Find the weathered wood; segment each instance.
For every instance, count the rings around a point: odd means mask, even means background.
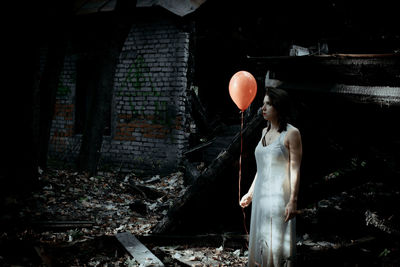
[[[323,83],[333,83],[366,86],[387,86],[398,87],[400,80],[398,73],[400,66],[400,54],[389,54],[385,55],[375,54],[370,55],[366,54],[359,55],[349,54],[339,54],[335,55],[311,56],[265,57],[249,57],[249,64],[252,65],[251,70],[254,75],[260,77],[264,77],[266,69],[272,71],[275,75],[275,77],[285,81],[311,81]]]
[[[187,245],[201,247],[219,247],[221,246],[225,248],[242,248],[246,247],[248,240],[248,235],[245,235],[233,233],[226,233],[222,234],[217,234],[195,235],[182,235],[160,234],[152,234],[137,236],[138,239],[144,243],[149,243],[154,244],[158,246],[164,246]]]
[[[152,230],[153,233],[164,233],[177,230],[184,221],[187,220],[185,213],[193,208],[193,205],[206,205],[209,195],[207,192],[207,188],[215,183],[220,176],[233,161],[235,158],[232,156],[240,154],[240,148],[241,140],[239,131],[232,140],[229,146],[219,154],[201,174],[192,185],[190,185],[180,201],[174,204],[170,209],[167,214]],[[244,139],[249,138],[260,125],[264,121],[262,116],[256,115],[249,123],[247,127],[245,127],[242,133]]]
[[[399,57],[400,55],[400,54],[396,53],[392,53],[374,54],[351,54],[335,53],[337,54],[332,54],[332,57],[352,58],[388,58]]]
[[[254,60],[255,59],[267,61],[270,60],[274,60],[274,62],[278,60],[292,60],[309,61],[313,60],[317,62],[318,61],[327,60],[337,58],[367,58],[371,59],[376,58],[395,58],[400,56],[400,54],[393,53],[373,54],[353,54],[337,53],[333,53],[335,54],[323,55],[312,55],[304,57],[298,58],[300,57],[288,56],[275,56],[259,57],[255,57],[249,56],[246,58]]]
[[[164,266],[164,264],[148,249],[134,236],[131,233],[127,232],[123,232],[125,233],[117,233],[115,236],[118,240],[124,247],[129,254],[142,266]]]
[[[91,227],[96,223],[93,221],[36,221],[31,224],[33,225],[42,228],[55,228],[59,229],[61,228],[65,229],[82,228],[86,228]]]
[[[141,194],[143,198],[147,199],[147,197],[146,193],[141,190],[137,185],[131,182],[130,184],[129,182],[129,187],[133,190],[135,194]]]
[[[186,155],[190,153],[192,153],[204,148],[205,147],[210,145],[215,141],[215,137],[214,139],[208,141],[204,143],[198,145],[184,152],[183,154]]]
[[[234,138],[240,130],[240,125],[234,125],[230,126],[222,125],[220,126],[214,130],[215,137],[213,143],[209,146],[205,148],[202,152],[204,162],[208,165],[221,153],[225,150],[227,149],[234,139]]]
[[[337,250],[343,250],[361,246],[367,244],[376,240],[376,238],[372,236],[365,236],[365,237],[354,240],[349,241],[342,243],[333,243],[325,241],[317,241],[307,240],[303,241],[297,245],[298,254],[300,255],[305,254],[312,253],[316,253],[325,252],[323,253],[331,252]]]
[[[366,244],[376,240],[376,238],[372,236],[368,236],[354,240],[351,241],[351,242],[340,245],[336,248],[345,248],[354,247]]]
[[[145,198],[154,200],[158,198],[163,197],[165,194],[154,187],[144,185],[136,183],[132,181],[130,181],[129,184],[130,188],[134,190],[135,192],[139,193]]]
[[[288,90],[292,90],[309,91],[342,95],[361,103],[374,103],[390,105],[400,105],[400,87],[382,86],[349,85],[345,84],[333,83],[292,82],[286,81],[282,81],[275,79],[269,79],[268,86],[280,88]]]

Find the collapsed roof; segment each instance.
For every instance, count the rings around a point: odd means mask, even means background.
[[[162,7],[175,14],[181,17],[193,12],[201,5],[206,1],[204,0],[188,0],[190,1],[182,0],[136,0],[136,7],[147,7],[158,6]],[[117,0],[77,0],[75,3],[75,14],[79,15],[95,13],[100,12],[106,12],[113,11],[116,6]]]

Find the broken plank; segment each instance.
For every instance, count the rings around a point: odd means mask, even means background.
[[[87,228],[92,227],[96,223],[93,221],[34,221],[33,223],[32,221],[32,225],[42,228],[51,228],[51,229],[55,228],[60,229],[60,228],[64,229],[83,228]]]
[[[168,211],[167,215],[154,226],[151,233],[160,234],[182,231],[186,225],[191,225],[187,221],[194,220],[195,216],[202,216],[199,214],[193,214],[193,216],[187,216],[190,212],[197,209],[197,207],[203,207],[207,206],[209,199],[209,187],[213,187],[217,182],[219,178],[224,177],[227,169],[231,167],[237,155],[238,158],[239,156],[241,145],[241,137],[240,132],[237,132],[228,146],[218,155],[213,160],[194,182],[194,183],[190,185],[185,193]],[[264,121],[263,117],[260,114],[254,117],[242,131],[242,138],[245,140],[254,136]]]
[[[141,184],[130,181],[129,183],[129,187],[134,191],[141,194],[144,198],[149,199],[155,200],[159,198],[164,196],[164,193],[158,190],[158,189],[151,185],[145,186],[147,185],[141,185]]]
[[[164,266],[164,264],[147,248],[134,236],[130,233],[129,232],[126,232],[122,233],[118,233],[115,235],[118,241],[123,245],[126,250],[140,265],[149,266]]]
[[[247,245],[248,241],[248,235],[239,234],[231,233],[224,233],[222,234],[215,234],[193,235],[156,234],[152,234],[137,236],[139,240],[145,243],[149,243],[154,244],[158,246],[165,246],[188,245],[200,247],[219,247],[221,246],[225,248],[243,248]]]

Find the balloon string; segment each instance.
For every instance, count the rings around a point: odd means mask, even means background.
[[[243,143],[243,138],[242,133],[243,129],[244,113],[245,112],[241,111],[241,128],[240,132],[241,140],[241,145],[239,161],[239,202],[240,204],[241,196],[241,163],[242,159]],[[244,228],[246,232],[247,236],[248,234],[246,223],[246,218],[244,209],[242,206],[243,220]]]

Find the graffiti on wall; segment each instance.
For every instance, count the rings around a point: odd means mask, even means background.
[[[116,93],[117,96],[129,98],[130,111],[133,119],[151,118],[154,123],[161,123],[165,125],[171,125],[172,122],[169,109],[168,101],[157,99],[162,96],[160,90],[157,90],[152,79],[149,68],[145,62],[143,57],[139,55],[130,65],[119,90]],[[149,113],[153,114],[155,115],[146,115]],[[150,101],[152,105],[148,105]],[[138,101],[139,99],[143,101]]]
[[[56,93],[58,97],[63,97],[67,96],[71,94],[71,89],[68,85],[63,76],[61,74],[58,82],[57,89]],[[76,73],[72,73],[69,78],[70,82],[72,83],[76,83]]]

